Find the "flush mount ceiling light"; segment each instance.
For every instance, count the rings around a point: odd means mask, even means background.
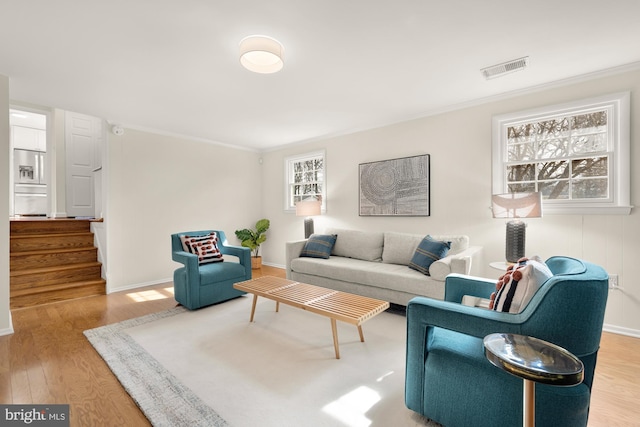
[[[488,67],[481,69],[481,73],[486,79],[490,79],[494,78],[510,73],[524,69],[528,64],[529,57],[523,57],[517,59]]]
[[[252,72],[268,74],[277,72],[283,68],[284,63],[283,61],[284,49],[281,43],[270,37],[258,35],[253,35],[242,39],[240,43],[240,61],[243,66]]]

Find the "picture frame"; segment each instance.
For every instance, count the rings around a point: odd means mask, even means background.
[[[359,216],[430,216],[430,154],[378,161],[359,164]]]

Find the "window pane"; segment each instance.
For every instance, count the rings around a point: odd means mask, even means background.
[[[535,183],[523,183],[519,184],[509,184],[508,187],[508,192],[512,193],[527,192],[534,192],[536,191],[535,187]]]
[[[535,124],[531,123],[527,123],[522,125],[507,128],[507,143],[512,144],[526,142],[530,142],[534,141],[536,137],[537,131]]]
[[[540,182],[537,187],[542,194],[543,199],[549,199],[553,200],[562,199],[569,199],[569,182],[565,180],[561,181]]]
[[[543,140],[568,136],[570,128],[569,127],[569,120],[564,117],[555,119],[544,121],[537,123],[538,129],[538,140]]]
[[[519,161],[534,160],[534,149],[535,145],[532,143],[525,143],[521,144],[515,144],[508,146],[508,161]]]
[[[608,179],[599,179],[587,179],[583,180],[579,179],[574,180],[572,184],[572,199],[604,199],[608,198]]]
[[[572,138],[572,152],[575,154],[591,153],[602,152],[606,152],[607,146],[607,135],[603,133],[597,134],[577,136]]]
[[[530,181],[535,180],[535,164],[531,163],[529,164],[515,165],[507,167],[507,172],[508,174],[507,179],[509,182]]]
[[[598,111],[600,112],[582,114],[571,117],[571,126],[574,133],[582,134],[587,133],[606,132],[607,128],[607,111]]]
[[[569,165],[568,161],[559,161],[557,162],[542,162],[538,164],[538,170],[537,179],[540,180],[558,179],[563,178],[569,178]]]
[[[576,178],[595,177],[608,177],[608,157],[595,157],[597,158],[578,159],[572,161],[572,177]]]
[[[542,141],[539,143],[538,154],[538,159],[548,159],[559,158],[564,157],[568,155],[568,139],[552,139],[550,140]]]

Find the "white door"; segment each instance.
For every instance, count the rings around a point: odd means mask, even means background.
[[[101,122],[98,118],[71,112],[65,112],[65,140],[66,162],[66,214],[70,217],[95,217],[94,194],[94,170],[96,169],[98,144],[101,134]]]

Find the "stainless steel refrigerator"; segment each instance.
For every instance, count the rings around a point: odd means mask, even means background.
[[[36,151],[21,149],[14,149],[14,215],[47,215],[47,184],[45,176],[45,152]]]

